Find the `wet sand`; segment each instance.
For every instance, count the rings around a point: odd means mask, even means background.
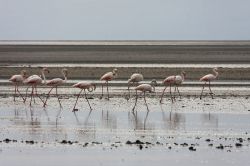
[[[1,98],[1,127],[0,143],[1,147],[0,160],[1,164],[16,165],[44,165],[45,162],[49,165],[67,165],[73,162],[73,165],[82,165],[82,163],[89,165],[162,165],[167,162],[172,165],[211,165],[218,164],[222,165],[249,164],[248,155],[250,151],[250,130],[249,121],[250,115],[248,98],[242,97],[229,97],[225,98],[216,96],[215,100],[206,96],[203,100],[196,98],[189,98],[185,97],[172,104],[169,99],[165,99],[162,105],[159,104],[158,98],[147,98],[149,109],[149,113],[143,103],[143,99],[139,99],[138,106],[134,115],[131,110],[134,103],[134,99],[128,101],[122,97],[111,98],[109,102],[108,100],[95,98],[89,100],[93,107],[92,112],[84,99],[80,99],[78,106],[79,111],[74,113],[71,112],[75,99],[75,97],[61,99],[63,106],[61,110],[59,106],[56,98],[52,97],[48,102],[48,106],[45,110],[39,101],[30,108],[28,104],[23,104],[20,99],[14,104],[11,97]]]

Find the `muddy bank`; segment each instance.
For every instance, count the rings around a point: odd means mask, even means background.
[[[119,66],[115,67],[106,66],[102,64],[98,67],[98,63],[95,67],[81,65],[83,66],[77,67],[72,66],[69,64],[65,64],[60,66],[56,65],[57,66],[50,65],[49,67],[50,73],[46,75],[48,79],[58,77],[62,77],[61,70],[63,68],[67,68],[69,73],[68,79],[86,79],[99,80],[102,75],[107,72],[111,71],[115,68],[119,69],[118,70],[118,75],[117,79],[120,80],[128,80],[128,79],[132,73],[138,72],[143,74],[145,79],[157,79],[164,80],[167,76],[180,74],[181,71],[185,71],[187,73],[186,80],[193,81],[197,81],[203,76],[208,73],[212,73],[212,67],[183,67],[179,64],[177,68],[173,66],[169,68],[167,64],[165,67],[141,67],[138,63],[138,67],[137,65],[126,67]],[[224,67],[219,69],[219,80],[232,80],[236,81],[243,80],[250,80],[250,66],[244,67],[238,67],[232,66],[234,67]],[[0,75],[1,79],[9,79],[11,75],[19,73],[23,69],[27,70],[29,75],[35,74],[39,74],[40,70],[37,65],[23,65],[19,66],[0,66]],[[46,67],[46,64],[44,64],[43,67]]]

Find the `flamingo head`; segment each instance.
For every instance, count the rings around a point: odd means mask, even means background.
[[[49,68],[44,67],[43,69],[42,67],[42,71],[45,72],[49,73],[51,72],[47,69]]]
[[[21,75],[25,78],[27,78],[28,77],[27,72],[26,70],[22,70],[21,73]]]
[[[90,92],[94,91],[96,89],[96,85],[93,83],[91,83],[91,85],[87,90]]]
[[[185,77],[186,77],[186,73],[187,72],[183,71],[180,73]]]
[[[153,79],[150,84],[152,86],[153,90],[154,93],[155,91],[155,86],[157,86],[157,81],[154,79]]]
[[[62,72],[67,78],[68,74],[68,70],[65,68],[64,69],[63,67]]]
[[[115,77],[118,75],[118,73],[117,75],[118,71],[115,67],[115,70],[114,68],[112,72]]]

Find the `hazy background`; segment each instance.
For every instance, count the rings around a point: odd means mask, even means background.
[[[0,40],[250,40],[250,0],[0,0]]]

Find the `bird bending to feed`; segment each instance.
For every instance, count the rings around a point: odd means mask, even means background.
[[[16,75],[10,76],[12,77],[8,80],[13,83],[15,87],[14,100],[14,102],[15,100],[16,93],[17,91],[22,98],[24,103],[25,101],[25,99],[21,94],[18,88],[19,85],[24,83],[22,82],[27,78],[27,74],[26,70],[22,70],[20,74],[21,75]]]
[[[44,102],[38,94],[37,91],[37,85],[46,84],[46,78],[44,72],[50,73],[48,72],[50,71],[46,68],[42,68],[41,71],[41,72],[43,79],[39,76],[37,75],[33,75],[27,78],[24,82],[25,84],[29,85],[27,88],[26,93],[26,99],[27,97],[27,92],[30,85],[31,86],[32,86],[32,89],[30,97],[31,97],[30,103],[30,107],[31,105],[32,100],[33,98],[35,103],[35,101],[34,97],[37,96],[44,104]],[[44,79],[44,83],[43,81]]]
[[[178,88],[183,82],[186,76],[186,74],[183,70],[181,73],[181,75],[176,75],[175,78],[175,85],[174,83],[175,87],[174,94],[174,98],[175,100],[175,95],[176,91],[176,89],[178,93],[180,98],[181,98],[181,95]]]
[[[135,73],[131,75],[130,79],[128,79],[128,93],[129,91],[128,100],[130,97],[130,87],[131,85],[138,86],[139,82],[143,81],[143,79],[144,79],[142,74],[138,73]]]
[[[208,85],[210,93],[209,93],[213,100],[213,92],[211,91],[210,82],[216,79],[217,79],[218,75],[219,75],[218,70],[218,68],[213,68],[213,70],[214,74],[208,74],[204,76],[201,78],[200,77],[200,81],[204,81],[205,83],[204,82],[203,87],[200,95],[200,99],[202,99],[203,91],[206,84],[208,81]]]
[[[163,91],[161,96],[160,103],[162,103],[162,101],[164,94],[165,91],[168,86],[170,87],[170,90],[169,91],[171,100],[173,103],[173,98],[171,90],[171,88],[174,84],[175,86],[176,77],[177,76],[174,75],[170,76],[164,79],[163,82],[162,82],[165,87]]]
[[[108,85],[109,87],[108,82],[116,78],[117,77],[117,73],[118,71],[115,67],[112,72],[108,72],[101,77],[100,79],[101,81],[105,81],[107,87],[107,91],[108,99],[109,101],[109,94]],[[103,96],[103,89],[104,83],[102,83],[102,92],[101,99]]]
[[[78,95],[77,96],[77,97],[74,107],[72,111],[75,112],[73,111],[77,111],[79,110],[75,108],[78,100],[83,90],[84,90],[84,96],[87,101],[90,108],[90,110],[92,110],[91,106],[88,100],[86,92],[86,89],[90,92],[94,91],[96,89],[96,85],[95,84],[90,82],[83,81],[78,83],[77,83],[72,86],[80,89],[81,89]]]
[[[48,86],[51,86],[52,87],[48,93],[46,99],[44,103],[44,107],[45,107],[48,99],[52,90],[55,88],[56,90],[56,96],[58,100],[60,107],[62,107],[57,91],[57,87],[65,83],[66,83],[68,74],[68,70],[64,68],[61,71],[64,78],[64,79],[59,78],[55,78],[46,82],[47,87]]]
[[[153,79],[150,84],[144,84],[138,85],[135,89],[136,93],[135,104],[132,110],[134,113],[134,110],[136,106],[138,98],[137,90],[138,92],[138,90],[142,92],[144,99],[144,101],[146,105],[148,112],[149,110],[146,100],[145,93],[148,92],[155,92],[155,87],[157,84],[156,80]]]

